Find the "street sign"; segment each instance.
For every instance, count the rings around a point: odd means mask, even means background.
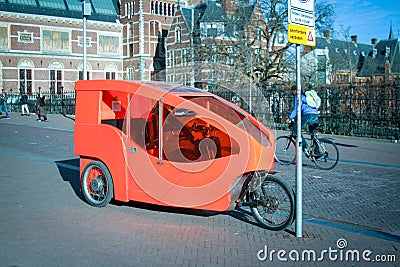
[[[310,46],[316,46],[315,37],[315,28],[314,5],[314,0],[288,0],[288,25],[289,23],[288,32],[288,41],[291,43],[300,44]]]
[[[290,7],[306,11],[314,13],[314,0],[289,0],[289,5]]]
[[[315,24],[314,14],[306,11],[292,8],[291,8],[289,14],[288,13],[289,24],[304,25],[302,26],[313,27],[315,26]]]
[[[315,29],[311,28],[299,25],[293,24],[289,24],[288,29],[288,41],[291,43],[300,44],[310,46],[316,46]]]

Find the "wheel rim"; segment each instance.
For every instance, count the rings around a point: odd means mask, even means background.
[[[263,224],[268,225],[275,228],[280,228],[287,224],[290,219],[292,212],[293,214],[292,208],[293,206],[287,192],[278,184],[272,181],[270,181],[263,184],[262,188],[263,196],[256,197],[256,201],[260,204],[257,208],[258,213],[263,221]]]
[[[95,166],[93,166],[90,170],[87,175],[87,180],[85,184],[86,188],[87,187],[86,191],[87,191],[94,202],[102,202],[107,196],[108,189],[107,182],[104,172],[99,168]]]
[[[320,140],[321,144],[321,146],[324,150],[322,156],[318,157],[313,157],[315,163],[317,167],[324,170],[328,170],[332,169],[337,165],[339,157],[339,153],[334,143],[329,141],[330,140],[322,140],[324,139]]]
[[[296,150],[296,148],[293,142],[288,137],[284,136],[280,137],[278,137],[275,142],[275,159],[281,164],[285,165],[289,164],[293,164],[295,160]]]

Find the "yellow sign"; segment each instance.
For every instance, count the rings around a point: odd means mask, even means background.
[[[289,24],[288,31],[288,41],[291,43],[300,44],[310,46],[316,46],[316,41],[315,30],[316,29],[307,27],[294,24]]]

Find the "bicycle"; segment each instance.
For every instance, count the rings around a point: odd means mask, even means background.
[[[330,170],[334,168],[338,163],[339,159],[339,151],[335,143],[331,140],[327,138],[318,138],[318,133],[317,128],[321,125],[317,123],[308,127],[309,129],[311,137],[311,141],[310,145],[307,150],[303,150],[303,152],[307,158],[310,158],[313,163],[320,169],[325,170]],[[276,161],[281,164],[285,165],[294,164],[296,159],[296,134],[294,131],[294,122],[288,125],[291,129],[291,134],[283,136],[279,136],[275,141],[275,152],[274,156]]]

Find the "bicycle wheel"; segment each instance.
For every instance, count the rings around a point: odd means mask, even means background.
[[[292,164],[295,162],[296,152],[296,146],[294,142],[290,137],[286,136],[279,136],[275,141],[275,155],[274,153],[275,160],[281,164],[285,165]]]
[[[283,230],[293,223],[295,214],[295,199],[292,187],[285,181],[276,177],[268,176],[261,185],[262,186],[250,195],[256,204],[251,207],[251,211],[257,222],[261,224],[264,228],[275,231]]]
[[[312,159],[315,164],[319,169],[326,170],[330,170],[334,168],[338,163],[339,159],[339,151],[335,143],[331,140],[322,138],[323,139],[319,139],[320,146],[319,147],[320,152],[319,150],[316,154],[314,150],[314,152],[312,156]]]

